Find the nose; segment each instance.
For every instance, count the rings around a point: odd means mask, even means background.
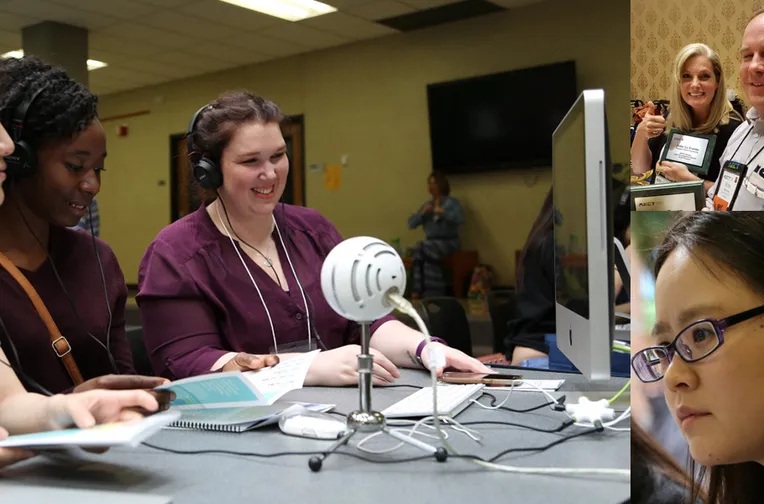
[[[759,74],[764,72],[764,56],[758,53],[755,53],[749,66],[749,71],[751,71]]]
[[[85,192],[93,196],[97,195],[100,190],[100,174],[95,170],[89,170],[83,177],[80,183],[80,189]]]
[[[5,157],[11,155],[15,149],[14,144],[5,128],[0,123],[0,157]]]
[[[698,377],[692,366],[685,362],[676,354],[667,369],[664,375],[664,386],[669,390],[673,392],[693,390],[698,387]]]

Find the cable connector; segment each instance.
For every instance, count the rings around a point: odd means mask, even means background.
[[[446,365],[446,360],[445,355],[441,347],[437,345],[431,345],[429,344],[425,346],[424,351],[428,352],[428,361],[430,370],[436,370],[440,368],[444,368]]]
[[[613,420],[615,412],[610,406],[607,400],[603,399],[593,402],[582,396],[577,404],[566,404],[566,410],[574,419],[577,423],[585,422],[589,423],[596,427],[598,430],[602,430],[602,425],[604,421]]]

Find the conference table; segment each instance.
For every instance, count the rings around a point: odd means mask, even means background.
[[[119,447],[99,455],[87,453],[61,456],[39,456],[0,471],[0,499],[3,503],[3,484],[22,485],[33,503],[36,490],[48,503],[57,490],[56,503],[82,504],[86,490],[167,496],[176,504],[244,502],[253,503],[405,503],[417,501],[431,503],[506,503],[541,504],[555,503],[619,504],[630,497],[629,477],[597,474],[571,475],[523,474],[487,469],[467,459],[451,458],[442,463],[431,459],[409,462],[388,462],[425,455],[420,449],[407,445],[387,454],[373,455],[360,452],[355,445],[366,435],[358,432],[342,450],[389,463],[374,463],[336,454],[327,457],[320,472],[312,472],[308,466],[309,455],[294,455],[269,458],[229,454],[173,454],[142,445],[134,449]],[[629,432],[606,431],[579,436],[542,451],[511,453],[496,462],[500,464],[528,468],[601,468],[630,469]],[[333,442],[284,435],[276,425],[243,433],[228,433],[165,429],[146,441],[152,445],[184,452],[204,450],[259,453],[325,451]],[[469,425],[483,436],[479,443],[449,428],[449,441],[458,453],[489,458],[509,448],[542,447],[556,440],[586,429],[574,425],[558,433],[538,432],[515,426],[497,425]],[[559,426],[567,417],[549,406],[529,413],[483,409],[473,404],[455,417],[461,423],[482,421],[509,422],[550,430]],[[335,412],[346,413],[358,407],[358,389],[311,387],[290,392],[283,399],[336,404]],[[565,379],[557,395],[570,391],[618,392],[627,380],[616,377],[605,383],[588,383],[582,375],[524,370],[500,370],[521,374],[527,379]],[[417,390],[409,387],[375,387],[372,396],[374,409],[381,410]],[[521,410],[549,401],[541,392],[515,392],[505,406]],[[430,377],[423,371],[403,370],[397,384],[428,386]],[[396,445],[398,440],[382,435],[368,447],[379,449]],[[487,390],[502,401],[508,392]],[[487,405],[491,402],[485,395],[480,401]],[[628,428],[628,420],[618,426]],[[136,497],[129,502],[142,503]]]

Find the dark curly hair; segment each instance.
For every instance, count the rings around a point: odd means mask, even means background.
[[[281,124],[284,120],[284,116],[279,107],[273,102],[262,97],[243,91],[228,91],[207,106],[201,113],[195,125],[191,141],[195,158],[203,155],[219,163],[223,151],[229,142],[235,129],[240,125],[255,121],[265,123],[277,123]]]
[[[29,107],[26,116],[23,138],[38,150],[45,143],[66,140],[71,138],[89,126],[97,117],[97,97],[88,90],[86,86],[71,79],[63,68],[50,66],[34,56],[19,58],[9,58],[0,61],[0,117],[6,130],[11,131],[11,123],[15,110],[25,99],[29,98],[44,85],[45,88]]]

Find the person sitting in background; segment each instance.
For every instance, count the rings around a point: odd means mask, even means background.
[[[94,198],[88,207],[88,211],[86,215],[82,217],[77,225],[72,228],[74,229],[81,229],[98,237],[100,236],[100,218],[97,200]]]
[[[549,343],[546,336],[556,332],[556,311],[554,230],[555,220],[560,217],[555,213],[553,201],[553,189],[550,188],[539,213],[531,228],[519,259],[516,272],[516,307],[515,318],[509,322],[504,352],[507,360],[514,365],[548,368]],[[626,248],[629,244],[629,213],[628,200],[616,206],[614,213],[614,234]],[[616,309],[620,311],[628,311],[627,293],[623,292],[620,276],[614,271],[614,286]]]
[[[97,97],[67,75],[63,69],[53,67],[33,57],[0,59],[0,86],[1,122],[17,144],[26,146],[9,158],[5,191],[6,202],[0,209],[0,253],[7,257],[6,265],[0,268],[0,315],[5,323],[0,334],[1,347],[14,350],[9,356],[27,388],[34,389],[39,385],[53,393],[101,388],[152,388],[166,382],[164,378],[135,376],[124,324],[124,313],[127,291],[122,271],[111,248],[100,240],[69,228],[77,224],[98,192],[106,154],[106,136],[97,118]],[[26,283],[38,294],[64,338],[51,339],[51,332],[21,283]]]
[[[444,295],[447,291],[442,266],[442,260],[460,248],[458,229],[465,221],[462,207],[458,200],[450,196],[450,186],[445,175],[439,172],[432,172],[428,178],[428,188],[432,198],[424,203],[417,212],[409,218],[408,225],[411,230],[422,225],[426,238],[418,243],[414,249],[412,268],[413,275],[411,293],[413,298],[430,295]],[[463,293],[452,293],[457,296]]]
[[[647,172],[654,167],[658,175],[670,182],[705,180],[705,192],[709,190],[716,180],[721,170],[720,159],[732,134],[743,120],[733,108],[726,95],[726,85],[721,60],[718,54],[705,44],[695,43],[683,47],[677,55],[674,66],[674,76],[672,90],[671,111],[667,119],[656,113],[654,105],[650,102],[648,112],[637,128],[631,150],[632,173],[639,175]],[[686,165],[677,162],[659,161],[668,139],[667,131],[673,128],[699,135],[715,135],[716,139],[708,172],[701,177],[690,172]]]
[[[150,413],[160,408],[157,400],[149,393],[137,390],[121,391],[94,390],[78,393],[48,397],[35,393],[27,392],[19,380],[2,348],[0,348],[0,439],[4,439],[8,434],[20,434],[61,429],[74,426],[82,428],[87,428],[99,423],[118,421],[127,421],[141,417],[141,413],[130,408],[142,408]],[[6,176],[6,166],[5,157],[13,155],[15,145],[0,122],[0,207],[6,198],[2,185]],[[0,468],[34,456],[33,452],[11,448],[0,448]],[[5,327],[0,317],[0,326]]]
[[[244,92],[229,92],[197,112],[188,127],[189,153],[196,179],[217,195],[214,201],[164,228],[149,246],[140,264],[138,303],[140,307],[145,342],[154,370],[162,376],[181,378],[222,370],[245,370],[271,364],[298,352],[321,347],[305,378],[305,385],[350,385],[358,382],[357,360],[360,326],[338,315],[328,304],[321,289],[321,266],[329,253],[343,238],[332,223],[313,209],[280,203],[289,172],[286,144],[279,126],[284,117],[275,102]],[[373,381],[377,384],[391,383],[399,376],[398,366],[421,368],[428,358],[425,336],[389,316],[372,323],[370,344],[374,358]],[[468,371],[491,372],[488,368],[461,352],[434,341],[445,353],[446,366]]]

